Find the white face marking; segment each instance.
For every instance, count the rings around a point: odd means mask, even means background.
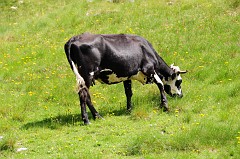
[[[174,64],[171,64],[170,66],[171,70],[172,68],[175,73],[180,72],[180,68],[178,66],[174,66]]]
[[[171,80],[173,79],[168,79],[170,80],[166,81],[166,84],[170,86],[171,90],[171,94],[175,94],[180,95],[182,94],[181,88],[177,88],[176,84],[175,86],[177,80],[181,80],[182,79],[180,75],[177,75],[175,79]]]
[[[180,86],[179,89],[176,85],[176,81],[181,81],[182,79],[179,73],[180,72],[180,68],[178,66],[174,66],[173,64],[169,67],[172,68],[175,73],[176,73],[176,77],[175,79],[171,79],[171,77],[168,77],[170,78],[166,81],[167,80],[163,79],[164,85],[166,85],[170,86],[170,92],[173,96],[174,94],[177,95],[181,96],[182,95],[182,91]]]

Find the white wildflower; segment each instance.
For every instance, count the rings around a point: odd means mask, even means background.
[[[16,6],[12,6],[11,8],[12,10],[16,10],[18,8]]]

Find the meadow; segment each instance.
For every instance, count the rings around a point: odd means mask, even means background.
[[[117,0],[113,1],[97,0],[1,0],[0,29],[0,158],[62,158],[95,158],[168,158],[210,158],[215,159],[240,158],[240,51],[240,0],[159,0]],[[118,84],[109,86],[98,83],[90,89],[92,100],[96,108],[105,120],[94,120],[89,113],[91,125],[85,126],[81,120],[78,96],[75,89],[75,78],[66,59],[63,47],[66,41],[73,36],[85,32],[105,34],[117,33],[136,34],[149,40],[162,58],[170,65],[174,63],[184,70],[188,70],[188,74],[182,75],[183,81],[182,86],[184,97],[180,99],[167,96],[170,109],[169,113],[164,112],[159,108],[160,102],[159,92],[156,85],[143,85],[138,82],[133,82],[133,109],[131,113],[126,112],[126,102],[123,84]]]

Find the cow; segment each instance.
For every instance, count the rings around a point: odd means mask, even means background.
[[[161,101],[160,107],[165,111],[169,111],[166,95],[165,95],[164,91],[171,96],[175,96],[182,97],[183,95],[181,88],[182,79],[180,75],[188,71],[181,71],[179,67],[171,64],[170,68],[154,49],[150,42],[140,36],[125,34],[98,34],[85,33],[74,36],[67,41],[64,47],[68,62],[69,62],[70,66],[76,77],[77,85],[77,90],[79,97],[81,110],[81,114],[84,124],[90,124],[86,108],[86,104],[91,112],[94,119],[101,117],[92,104],[89,92],[89,88],[94,85],[96,80],[109,85],[123,82],[127,101],[127,110],[131,110],[132,106],[131,102],[131,98],[133,94],[131,88],[132,84],[132,80],[136,80],[144,84],[148,84],[155,83],[158,87],[160,91]]]

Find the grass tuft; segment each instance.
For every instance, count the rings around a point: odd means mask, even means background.
[[[16,141],[14,138],[10,137],[6,138],[5,138],[1,140],[0,141],[0,151],[14,151],[15,147]]]

